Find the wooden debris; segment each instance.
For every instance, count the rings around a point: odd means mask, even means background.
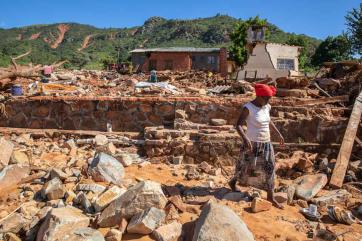
[[[330,182],[330,186],[334,188],[340,188],[343,184],[344,179],[350,157],[357,132],[358,127],[360,122],[362,111],[362,91],[356,99],[348,124],[347,129],[344,136],[342,144],[332,176]]]

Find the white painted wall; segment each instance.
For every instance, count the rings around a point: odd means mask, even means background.
[[[277,60],[278,58],[289,59],[294,59],[295,71],[299,71],[299,63],[298,59],[299,53],[299,47],[295,46],[284,45],[271,43],[266,44],[266,49],[270,56],[271,61],[275,69],[277,69]]]

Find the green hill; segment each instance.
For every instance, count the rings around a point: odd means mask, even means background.
[[[118,57],[121,61],[126,61],[129,57],[129,51],[135,48],[144,47],[164,47],[179,46],[202,47],[213,47],[230,46],[229,34],[233,29],[238,20],[232,17],[223,15],[218,15],[214,17],[189,20],[169,20],[159,17],[153,17],[147,20],[143,26],[128,28],[112,28],[102,29],[87,25],[72,23],[63,23],[47,25],[34,25],[25,27],[8,29],[0,29],[0,66],[7,66],[10,62],[10,56],[16,56],[31,49],[32,53],[18,62],[28,63],[31,62],[35,64],[48,64],[57,61],[67,59],[70,63],[65,67],[76,68],[83,68],[96,69],[103,68],[103,62],[116,61]],[[286,43],[289,37],[295,34],[285,32],[274,25],[270,24],[270,41],[280,43]],[[304,36],[311,43],[310,54],[314,52],[320,41],[314,38]],[[62,38],[62,31],[64,35]]]

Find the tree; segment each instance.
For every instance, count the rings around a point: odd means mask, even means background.
[[[260,19],[258,15],[254,18],[250,18],[246,21],[239,20],[234,30],[230,35],[230,38],[232,42],[232,44],[229,49],[229,51],[232,57],[236,62],[237,64],[241,66],[246,63],[248,55],[247,46],[247,32],[249,28],[249,27],[254,26],[260,27],[268,25],[267,24],[267,20],[265,19]],[[267,32],[266,35],[268,34]]]
[[[354,9],[346,15],[346,24],[348,28],[348,34],[351,40],[352,45],[352,49],[358,54],[362,55],[362,2],[359,7]]]
[[[347,60],[351,58],[351,44],[347,36],[345,35],[340,35],[336,37],[328,37],[320,44],[312,58],[312,63],[317,66],[319,66],[325,62],[334,62],[338,61]]]
[[[290,35],[286,43],[287,44],[289,45],[300,46],[301,48],[299,56],[299,65],[300,69],[304,69],[310,65],[310,59],[308,55],[308,51],[310,48],[310,43],[306,37],[302,35]]]

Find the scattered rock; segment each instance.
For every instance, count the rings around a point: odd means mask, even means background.
[[[68,178],[68,174],[67,174],[60,169],[56,168],[52,168],[52,170],[50,172],[50,178],[53,179],[57,177],[58,178],[63,181]]]
[[[54,208],[58,208],[65,207],[65,205],[63,201],[64,200],[58,199],[54,200],[50,200],[46,202],[46,205]]]
[[[307,175],[300,177],[293,181],[296,188],[296,196],[307,201],[311,199],[327,184],[328,180],[327,176],[324,174],[317,174],[313,175]]]
[[[122,240],[123,232],[119,231],[121,230],[114,229],[110,229],[110,231],[106,234],[105,239],[107,241],[120,241]]]
[[[208,164],[208,163],[204,161],[205,162],[200,163],[198,166],[198,168],[202,170],[203,172],[208,173],[212,170],[212,166]]]
[[[165,207],[167,200],[163,193],[162,189],[160,184],[155,182],[149,181],[142,181],[137,184],[129,189],[121,196],[114,201],[105,209],[103,211],[98,220],[98,225],[101,227],[107,227],[114,226],[120,223],[122,217],[128,219],[141,211],[151,207],[155,207],[161,209]]]
[[[178,219],[180,216],[177,209],[176,208],[174,204],[170,203],[165,207],[166,217],[165,219],[167,224],[168,223],[171,221]]]
[[[57,79],[60,80],[75,80],[76,78],[76,76],[74,74],[70,73],[60,73],[56,75]]]
[[[128,167],[134,163],[138,163],[141,162],[141,159],[139,155],[137,154],[133,154],[124,152],[117,155],[118,162],[119,161],[121,162],[123,166]]]
[[[16,150],[12,153],[9,164],[29,165],[30,165],[30,163],[28,155],[24,152],[22,151]]]
[[[90,183],[92,184],[77,184],[76,189],[76,191],[88,191],[86,192],[90,191],[94,193],[101,193],[107,188],[102,185],[94,183]]]
[[[75,141],[73,140],[75,139],[70,139],[64,142],[64,147],[70,150],[78,148],[77,147],[77,145]]]
[[[148,161],[144,161],[140,163],[139,162],[138,167],[140,167],[141,168],[147,166],[151,164],[152,163]]]
[[[316,204],[320,206],[325,206],[334,204],[339,203],[343,203],[347,200],[353,196],[345,189],[339,189],[341,190],[337,190],[329,191],[329,193],[320,197],[312,199],[311,201]]]
[[[296,201],[297,205],[298,205],[302,208],[308,208],[309,206],[307,201],[299,199],[299,200]]]
[[[230,193],[226,193],[228,194],[224,195],[222,199],[235,202],[239,202],[243,200],[249,196],[245,193],[241,192],[232,192]]]
[[[287,189],[287,203],[288,205],[292,204],[295,194],[296,189],[294,185],[289,185]]]
[[[109,141],[107,137],[107,136],[100,134],[99,134],[95,136],[94,141],[96,146],[102,146],[106,145]]]
[[[254,198],[251,205],[252,212],[256,213],[264,211],[267,211],[271,209],[272,205],[272,203],[266,200],[259,198]]]
[[[223,119],[211,119],[211,125],[216,126],[222,126],[227,124],[227,121]]]
[[[173,222],[168,224],[160,227],[153,231],[153,235],[157,241],[169,241],[178,240],[182,233],[182,225],[176,221]]]
[[[105,240],[101,232],[97,230],[88,227],[82,228],[77,228],[73,230],[69,233],[64,234],[64,236],[60,239],[59,240],[57,239],[56,241],[105,241]]]
[[[284,203],[286,203],[288,200],[288,194],[283,192],[278,192],[274,194],[274,197],[277,202],[281,204]]]
[[[118,226],[118,229],[123,233],[125,233],[127,228],[128,224],[127,220],[124,218],[122,218]]]
[[[3,241],[21,241],[21,239],[19,237],[12,233],[6,233],[5,236],[5,240]]]
[[[303,172],[308,172],[313,166],[313,162],[311,161],[307,158],[300,158],[296,166],[297,169]]]
[[[254,241],[253,235],[247,227],[245,223],[241,220],[239,216],[226,206],[218,204],[213,202],[208,202],[203,208],[200,216],[196,223],[194,234],[192,241],[231,241]]]
[[[105,153],[109,155],[115,155],[116,153],[117,148],[116,148],[112,142],[110,142],[106,144],[101,146],[98,146],[96,149],[97,152],[101,152]]]
[[[194,166],[190,166],[187,171],[186,175],[185,176],[187,180],[199,180],[200,178],[200,173],[198,172],[196,167]]]
[[[10,158],[13,152],[14,146],[15,145],[11,142],[2,137],[1,139],[0,137],[0,169],[8,165]]]
[[[85,228],[89,226],[90,222],[89,218],[87,216],[83,215],[81,210],[71,207],[66,207],[62,208],[53,208],[47,216],[46,220],[42,224],[38,232],[37,237],[37,241],[45,241],[68,240],[63,238],[67,235],[71,233],[79,228]]]
[[[325,158],[320,159],[318,166],[318,168],[319,170],[324,172],[325,171],[328,169],[328,162],[329,164],[328,158],[325,157]]]
[[[101,211],[105,208],[112,202],[126,192],[126,189],[119,188],[118,186],[113,186],[105,192],[100,195],[95,201],[93,204],[94,207],[96,212],[100,212]]]
[[[171,196],[169,199],[170,202],[178,209],[182,212],[185,212],[186,210],[186,206],[184,202],[182,200],[180,196]]]
[[[181,165],[183,161],[183,158],[185,157],[181,156],[173,156],[172,163],[176,165]]]
[[[94,180],[100,182],[110,182],[117,185],[120,185],[125,174],[124,168],[121,163],[118,162],[118,160],[107,154],[103,153],[99,153],[97,154],[96,154],[89,167],[89,171],[91,174]]]
[[[163,210],[152,207],[151,207],[133,216],[128,225],[127,230],[129,233],[144,234],[149,234],[159,226],[165,219],[165,213]]]
[[[62,199],[64,196],[66,192],[66,191],[61,181],[57,176],[46,183],[43,187],[41,191],[41,194],[44,199],[46,198],[49,200]]]
[[[13,164],[15,165],[9,165],[2,169],[0,173],[0,190],[5,190],[8,188],[13,187],[19,183],[22,179],[27,177],[29,175],[30,171],[30,170],[29,166],[25,166],[17,165]]]
[[[86,195],[81,191],[82,192],[79,192],[76,196],[73,201],[74,204],[78,204],[82,206],[81,207],[88,213],[91,213],[92,211],[92,206]]]
[[[17,213],[14,213],[8,217],[0,223],[0,233],[5,233],[9,232],[13,233],[17,233],[26,225],[26,221],[21,214]]]
[[[68,204],[72,204],[74,199],[76,196],[76,194],[71,190],[67,190],[65,194],[65,203]]]

